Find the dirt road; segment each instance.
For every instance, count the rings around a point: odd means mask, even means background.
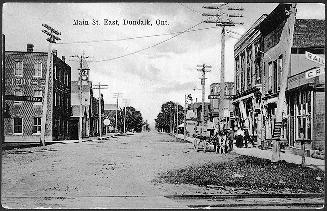
[[[236,154],[222,155],[211,153],[194,152],[192,143],[186,143],[174,142],[175,139],[168,135],[151,132],[126,136],[122,136],[108,140],[100,140],[86,141],[79,143],[55,144],[44,147],[38,147],[4,151],[2,157],[2,194],[1,201],[3,206],[13,208],[35,208],[39,207],[64,208],[186,208],[186,206],[163,196],[174,194],[197,194],[208,193],[212,191],[205,188],[189,185],[156,184],[152,181],[159,172],[194,164],[200,164],[210,161],[221,161],[234,158]]]

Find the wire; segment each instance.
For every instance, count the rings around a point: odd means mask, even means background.
[[[165,36],[177,34],[183,33],[185,33],[180,31],[178,32],[167,33],[159,34],[150,35],[140,36],[132,37],[117,39],[112,39],[100,40],[82,41],[71,42],[61,43],[55,43],[58,44],[78,44],[89,43],[104,42],[121,41],[137,39],[147,38],[154,37]],[[186,31],[189,32],[199,31],[206,30],[215,28],[219,28],[216,26],[212,27],[208,27],[196,29]]]
[[[180,5],[190,10],[195,13],[202,15],[203,14],[198,11],[191,8],[187,6],[182,3],[179,3]]]
[[[121,58],[138,53],[149,49],[155,47],[164,43],[176,37],[181,35],[195,27],[203,23],[205,21],[202,21],[198,23],[178,34],[171,37],[165,40],[159,42],[155,44],[139,50],[126,54],[120,56],[107,59],[98,60],[92,61],[95,62],[100,62],[109,61]]]

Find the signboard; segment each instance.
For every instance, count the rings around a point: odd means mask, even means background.
[[[309,52],[306,51],[305,53],[306,59],[310,60],[317,63],[322,64],[320,65],[325,65],[325,59],[315,54],[313,54]]]
[[[308,79],[313,78],[317,76],[321,75],[325,73],[325,68],[323,67],[319,67],[321,68],[317,68],[307,71],[305,74],[305,78]]]
[[[42,102],[42,97],[25,96],[20,96],[10,95],[6,95],[5,98],[7,100],[22,101],[38,102]]]
[[[219,99],[220,97],[220,95],[208,95],[208,99]]]
[[[11,86],[24,85],[28,86],[35,85],[39,85],[44,86],[45,84],[45,79],[39,78],[26,79],[24,78],[14,78],[10,79],[6,79],[6,86]]]
[[[110,120],[108,119],[106,119],[102,122],[107,126],[110,124]]]
[[[88,79],[88,69],[82,69],[80,72],[82,81],[87,81]]]

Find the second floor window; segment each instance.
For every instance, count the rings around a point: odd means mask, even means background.
[[[15,76],[23,76],[23,62],[21,61],[16,61],[15,66],[15,73],[14,71]]]
[[[55,65],[53,68],[53,75],[56,80],[57,77],[57,67]]]
[[[34,74],[35,77],[42,77],[42,63],[41,62],[37,62],[34,66],[35,73]]]
[[[281,56],[283,55],[279,56],[278,60],[277,64],[278,62],[278,90],[280,90],[281,81],[282,77],[283,67],[283,56]]]
[[[272,80],[273,68],[273,64],[274,63],[270,62],[268,64],[268,93],[271,89],[272,91]]]

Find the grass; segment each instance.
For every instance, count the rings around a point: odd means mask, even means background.
[[[163,182],[175,184],[190,184],[202,186],[213,185],[237,188],[243,188],[262,192],[267,191],[281,191],[300,192],[323,193],[325,176],[324,171],[317,169],[313,169],[294,164],[281,161],[274,163],[267,159],[263,159],[242,155],[231,161],[220,163],[210,163],[199,166],[190,166],[185,168],[172,170],[166,172],[160,173],[154,181],[161,183]]]

